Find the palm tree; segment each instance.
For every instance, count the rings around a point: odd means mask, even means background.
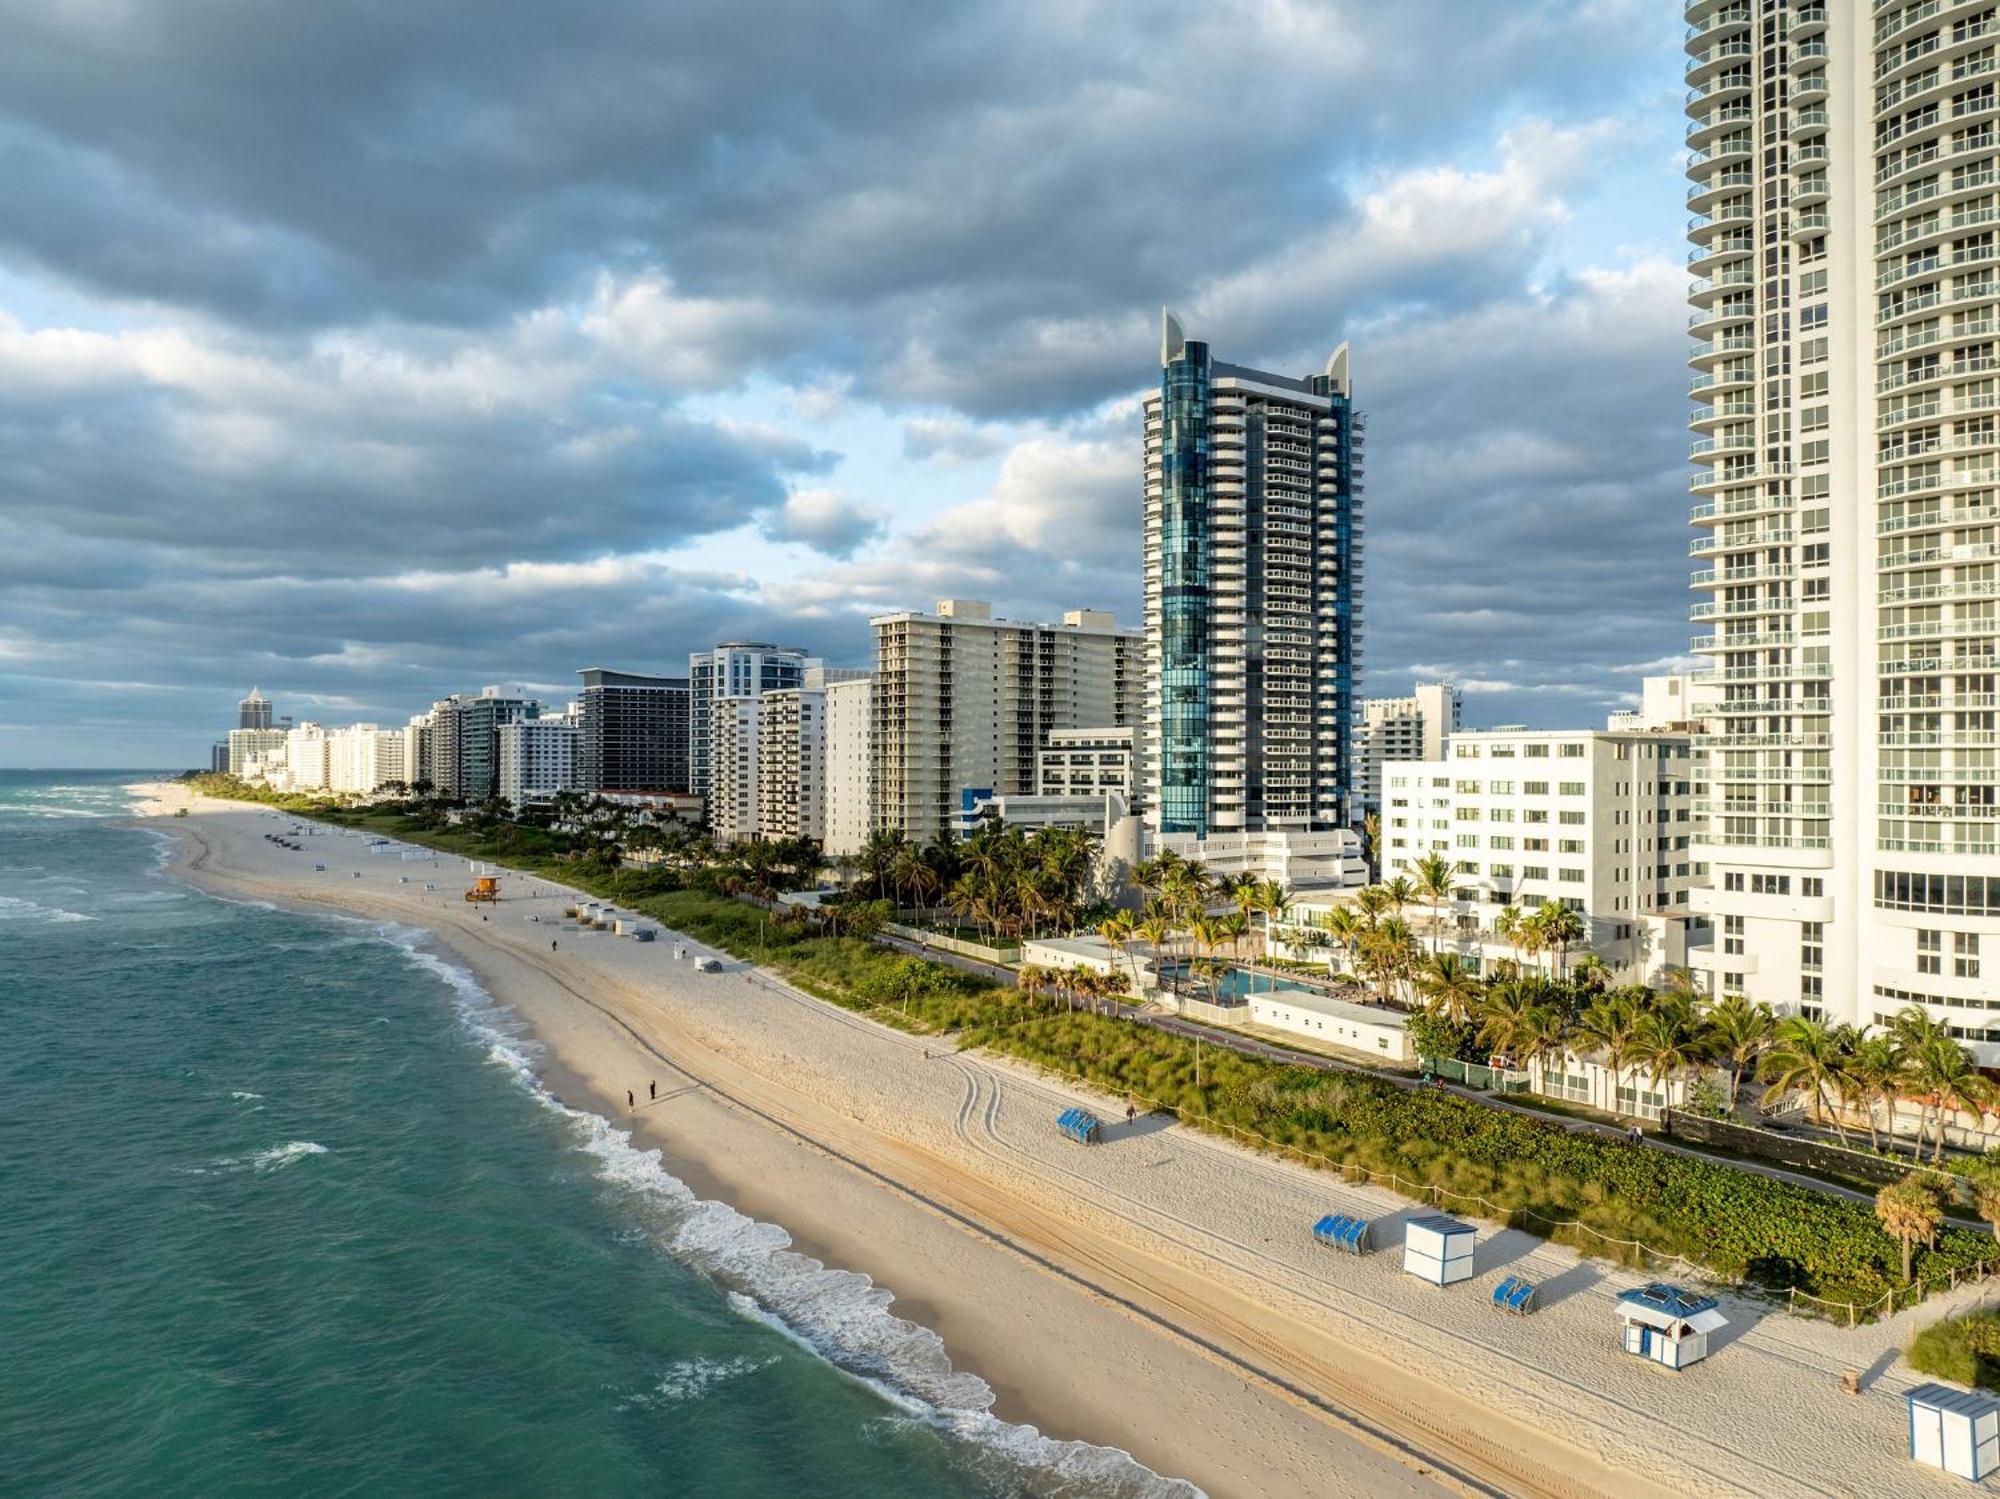
[[[1697,1036],[1683,1014],[1667,1007],[1659,1007],[1640,1014],[1632,1029],[1629,1050],[1633,1063],[1644,1069],[1655,1090],[1664,1093],[1672,1080],[1695,1066],[1700,1060],[1701,1052]]]
[[[1364,856],[1371,870],[1380,871],[1380,846],[1381,836],[1380,819],[1378,813],[1370,812],[1364,816],[1362,829],[1364,846]]]
[[[1430,933],[1432,952],[1436,953],[1439,944],[1443,905],[1452,898],[1456,875],[1455,865],[1440,854],[1431,851],[1410,864],[1417,894],[1431,908]]]
[[[1409,878],[1401,875],[1383,883],[1381,887],[1388,904],[1395,916],[1400,917],[1405,907],[1417,899],[1417,888]]]
[[[1364,922],[1354,906],[1336,905],[1330,911],[1327,918],[1327,931],[1332,942],[1350,968],[1354,963],[1359,941],[1365,929]]]
[[[1730,1075],[1729,1108],[1735,1112],[1742,1077],[1754,1069],[1757,1059],[1772,1040],[1778,1020],[1768,1004],[1751,1004],[1743,995],[1729,995],[1709,1006],[1705,1014],[1711,1047],[1719,1057],[1726,1059]]]
[[[1578,1037],[1603,1051],[1606,1066],[1611,1070],[1613,1087],[1612,1104],[1616,1113],[1617,1091],[1627,1066],[1635,1059],[1635,1034],[1641,1015],[1631,991],[1615,991],[1601,996],[1585,1009],[1577,1021],[1576,1032]]]
[[[1942,1161],[1945,1147],[1947,1122],[1958,1112],[1982,1113],[1993,1098],[1992,1085],[1980,1074],[1966,1049],[1947,1036],[1924,1044],[1910,1059],[1910,1082],[1936,1109],[1936,1131],[1933,1161]]]
[[[1885,1033],[1865,1037],[1857,1041],[1844,1070],[1850,1094],[1865,1110],[1871,1148],[1879,1149],[1881,1142],[1876,1120],[1875,1105],[1878,1101],[1885,1103],[1893,1141],[1896,1101],[1906,1074],[1903,1056],[1894,1037]]]
[[[1417,948],[1414,936],[1400,918],[1392,916],[1383,919],[1361,937],[1361,955],[1363,966],[1376,980],[1380,987],[1378,995],[1385,1005],[1392,1001],[1396,985],[1407,978],[1413,970]]]
[[[1379,921],[1391,904],[1386,888],[1380,885],[1369,885],[1356,892],[1355,905],[1365,926],[1372,929]]]
[[[1150,907],[1134,928],[1136,935],[1145,941],[1152,949],[1156,984],[1164,977],[1162,969],[1167,952],[1167,945],[1173,934],[1173,924],[1156,905]]]
[[[1595,953],[1585,953],[1571,969],[1571,977],[1587,989],[1596,992],[1602,992],[1607,986],[1611,971],[1609,966],[1602,957]]]
[[[1456,1024],[1463,1024],[1473,1012],[1485,988],[1457,954],[1432,952],[1426,959],[1419,972],[1417,983],[1429,1013],[1441,1015]]]
[[[1853,1032],[1846,1026],[1829,1027],[1824,1022],[1801,1016],[1787,1016],[1776,1027],[1773,1042],[1759,1063],[1759,1074],[1768,1083],[1763,1102],[1767,1108],[1771,1101],[1803,1090],[1809,1094],[1815,1122],[1825,1121],[1829,1097],[1839,1095]],[[1832,1121],[1837,1135],[1845,1144],[1845,1133],[1836,1111]]]
[[[2000,1154],[1986,1153],[1964,1164],[1959,1173],[1970,1188],[1974,1204],[1981,1217],[1988,1222],[1996,1238],[2000,1240]]]
[[[1522,914],[1519,907],[1510,903],[1503,906],[1494,918],[1493,929],[1495,935],[1509,944],[1515,967],[1519,968],[1521,953],[1520,945]]]
[[[1029,996],[1031,1003],[1035,1001],[1050,983],[1052,975],[1046,968],[1033,964],[1024,964],[1017,970],[1016,984],[1019,991]]]
[[[1137,960],[1126,945],[1133,939],[1138,923],[1132,912],[1121,910],[1115,912],[1098,925],[1097,932],[1111,948],[1115,956],[1122,956],[1128,960],[1132,974],[1132,990],[1136,996],[1140,987]]]
[[[1530,1031],[1530,1016],[1537,1007],[1538,997],[1531,987],[1516,980],[1508,980],[1491,986],[1478,1007],[1479,1039],[1490,1055],[1505,1055],[1518,1065],[1522,1058],[1521,1048]]]
[[[1876,1196],[1876,1213],[1885,1230],[1900,1243],[1902,1254],[1902,1279],[1905,1286],[1912,1280],[1912,1252],[1918,1239],[1933,1245],[1944,1216],[1937,1186],[1915,1173],[1900,1182],[1883,1187]]]
[[[1541,930],[1542,939],[1554,955],[1551,976],[1559,980],[1563,977],[1564,958],[1568,948],[1586,935],[1587,929],[1581,917],[1567,905],[1552,900],[1545,902],[1535,915],[1534,921]]]
[[[1263,938],[1264,954],[1268,959],[1275,925],[1283,920],[1291,904],[1291,894],[1279,880],[1267,880],[1259,885],[1256,909],[1263,918]]]

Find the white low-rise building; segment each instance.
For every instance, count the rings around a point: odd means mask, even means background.
[[[1272,831],[1209,834],[1205,837],[1189,834],[1153,834],[1151,844],[1152,853],[1170,852],[1201,863],[1217,878],[1251,875],[1261,880],[1274,881],[1291,891],[1359,887],[1367,882],[1368,870],[1359,835],[1345,828],[1328,831]]]
[[[1567,956],[1593,952],[1622,977],[1647,980],[1688,962],[1690,894],[1705,877],[1691,849],[1695,804],[1690,738],[1679,733],[1500,729],[1455,735],[1441,761],[1393,762],[1384,769],[1383,877],[1408,875],[1418,859],[1437,853],[1455,865],[1457,883],[1436,940],[1485,968],[1496,959],[1517,956],[1514,944],[1497,933],[1496,920],[1508,905],[1527,913],[1550,901],[1565,905],[1584,919],[1588,935]],[[1418,906],[1404,915],[1428,940],[1432,913]]]
[[[1407,1031],[1408,1015],[1392,1009],[1355,1003],[1311,990],[1283,988],[1248,994],[1249,1023],[1285,1031],[1402,1066],[1414,1061]]]

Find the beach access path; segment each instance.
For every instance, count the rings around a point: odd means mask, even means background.
[[[483,914],[460,900],[463,861],[440,855],[437,893],[395,883],[403,869],[334,832],[294,855],[262,840],[273,823],[258,810],[217,802],[155,825],[188,841],[192,877],[262,898],[383,917],[429,929],[532,1025],[560,1076],[617,1119],[625,1088],[658,1074],[667,1098],[632,1121],[693,1184],[705,1179],[741,1210],[782,1223],[823,1259],[871,1274],[1000,1392],[999,1414],[1055,1434],[1122,1447],[1160,1473],[1190,1477],[1214,1494],[1391,1493],[1910,1495],[1934,1493],[1937,1477],[1906,1460],[1902,1392],[1914,1381],[1895,1356],[1915,1325],[1977,1299],[1971,1290],[1853,1332],[1725,1296],[1729,1325],[1710,1360],[1677,1376],[1616,1351],[1611,1297],[1641,1279],[1520,1233],[1480,1224],[1476,1280],[1445,1290],[1400,1273],[1400,1221],[1421,1209],[1393,1196],[1149,1117],[1125,1125],[1121,1105],[992,1057],[951,1053],[810,997],[732,958],[714,975],[674,961],[672,939],[647,945],[564,927],[556,954],[546,944],[566,891],[526,875],[502,878],[503,901]],[[1372,1218],[1381,1253],[1353,1260],[1313,1244],[1308,1227],[1328,1210]],[[1506,1273],[1541,1282],[1544,1309],[1524,1320],[1495,1312],[1488,1293]],[[1080,1149],[1055,1133],[1054,1114],[1080,1102],[1111,1120],[1103,1146]],[[1862,1394],[1840,1392],[1846,1369],[1862,1372]]]

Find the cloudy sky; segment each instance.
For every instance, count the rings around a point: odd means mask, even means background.
[[[0,0],[0,764],[195,764],[253,682],[298,717],[399,722],[442,693],[509,681],[561,700],[585,664],[668,671],[716,637],[771,637],[864,663],[869,613],[969,595],[1022,618],[1089,604],[1137,619],[1141,458],[1136,397],[1155,378],[1162,303],[1226,358],[1304,375],[1347,339],[1369,428],[1367,691],[1447,672],[1466,685],[1470,722],[1588,723],[1687,644],[1680,7],[1657,0],[1206,0],[917,3],[362,0],[275,6],[263,0]]]

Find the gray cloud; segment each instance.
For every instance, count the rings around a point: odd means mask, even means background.
[[[1678,272],[1543,285],[1565,198],[1625,167],[1627,116],[1669,107],[1678,27],[1650,0],[1457,0],[932,6],[604,2],[585,14],[505,0],[470,13],[428,3],[336,3],[294,13],[217,0],[160,8],[0,3],[0,284],[29,294],[0,313],[0,674],[0,760],[17,744],[171,746],[189,758],[248,681],[391,718],[483,679],[559,680],[590,659],[657,667],[726,632],[811,640],[840,660],[866,653],[866,613],[953,592],[986,595],[1016,614],[1094,603],[1137,615],[1139,440],[1128,396],[1149,379],[1163,299],[1228,357],[1306,373],[1351,337],[1370,430],[1370,689],[1441,661],[1482,684],[1505,717],[1578,716],[1557,686],[1621,692],[1615,669],[1684,646]],[[859,410],[882,415],[904,458],[936,469],[1001,461],[988,490],[930,522],[900,521],[842,473],[820,430]],[[828,559],[782,579],[693,574],[656,555],[743,524]],[[771,429],[703,416],[702,397],[776,389]],[[86,326],[45,328],[37,286]]]

